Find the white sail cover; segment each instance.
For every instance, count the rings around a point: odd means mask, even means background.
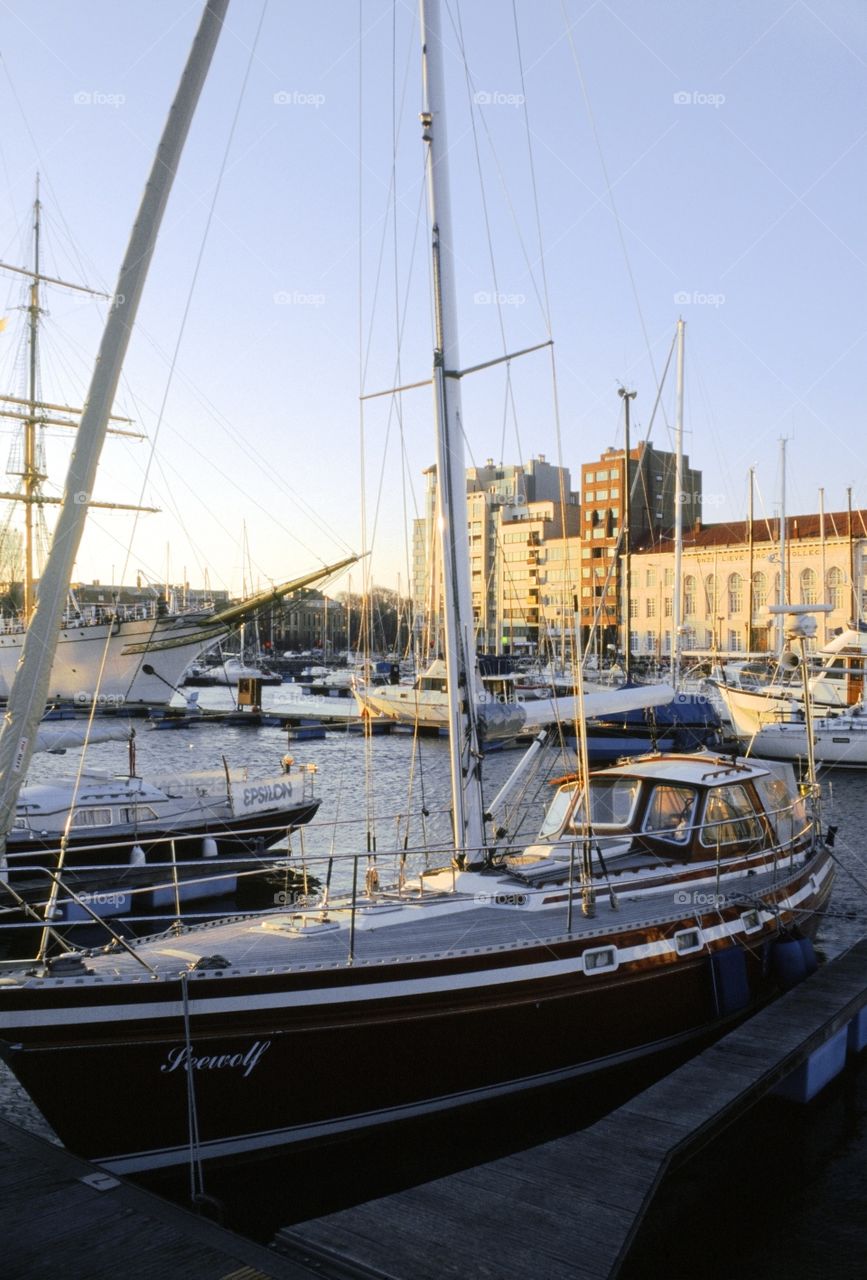
[[[491,740],[527,734],[548,725],[573,721],[580,717],[581,701],[586,719],[620,714],[637,709],[666,705],[672,701],[676,692],[668,683],[586,692],[581,700],[576,696],[559,697],[518,702],[502,702],[495,699],[480,699],[477,703],[477,714],[480,732],[484,739]]]
[[[66,723],[43,723],[37,727],[35,751],[58,752],[107,741],[128,741],[133,734],[133,726],[128,722],[101,723],[90,726],[85,721]]]

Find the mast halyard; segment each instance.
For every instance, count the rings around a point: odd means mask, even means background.
[[[675,508],[675,555],[672,612],[673,628],[671,658],[671,677],[674,688],[679,688],[682,635],[682,569],[683,547],[683,507],[685,499],[683,477],[683,427],[685,322],[680,318],[677,323],[676,417]]]
[[[476,662],[474,626],[469,578],[465,460],[461,414],[453,245],[447,164],[448,149],[444,108],[441,19],[438,0],[420,0],[423,88],[422,136],[427,148],[427,182],[432,241],[435,342],[433,380],[437,459],[437,523],[444,596],[444,648],[447,674],[451,784],[455,857],[462,863],[479,858],[486,846],[480,770],[481,758],[475,714]]]
[[[25,559],[23,579],[23,609],[25,620],[29,620],[33,609],[34,575],[34,501],[44,478],[38,471],[36,463],[37,444],[38,372],[38,337],[40,309],[39,286],[40,264],[40,219],[39,178],[37,174],[33,224],[34,244],[34,272],[30,286],[30,301],[28,311],[29,366],[28,371],[28,389],[29,397],[28,416],[24,424],[23,482],[25,504]]]
[[[631,680],[631,637],[630,632],[631,602],[631,479],[630,458],[631,452],[630,429],[630,402],[638,395],[635,390],[630,391],[621,386],[617,391],[624,404],[624,476],[622,506],[623,578],[621,609],[623,620],[623,655],[625,679],[627,686]]]

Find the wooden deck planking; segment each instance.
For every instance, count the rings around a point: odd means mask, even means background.
[[[217,1280],[242,1279],[308,1280],[316,1273],[300,1263],[294,1262],[123,1181],[113,1178],[103,1191],[82,1180],[103,1171],[51,1143],[0,1118],[0,1193],[4,1209],[0,1267],[3,1280],[33,1280],[37,1277],[59,1276],[63,1280],[158,1280],[180,1275],[186,1280]]]
[[[616,1275],[665,1171],[715,1136],[823,1044],[867,1003],[867,939],[860,943],[677,1070],[584,1131],[400,1193],[282,1231],[277,1240],[291,1255],[319,1257],[323,1276],[386,1276],[391,1280],[504,1280],[538,1274],[549,1280],[601,1280]]]

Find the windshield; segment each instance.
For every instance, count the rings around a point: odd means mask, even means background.
[[[592,778],[590,788],[590,821],[595,830],[628,826],[631,820],[640,787],[640,779],[614,776]],[[541,834],[549,837],[562,831],[577,791],[581,793],[576,801],[568,823],[569,830],[580,830],[585,821],[585,806],[583,790],[579,782],[563,785],[558,791],[546,815]]]

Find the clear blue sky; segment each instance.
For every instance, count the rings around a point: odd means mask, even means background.
[[[747,467],[756,465],[762,508],[771,513],[778,497],[778,438],[789,437],[789,511],[815,510],[820,485],[829,509],[866,504],[863,391],[867,282],[867,12],[858,0],[733,2],[516,0],[517,36],[511,2],[447,4],[449,114],[463,364],[480,361],[545,339],[543,286],[526,129],[529,123],[557,368],[559,438],[546,353],[514,363],[510,396],[502,368],[463,383],[468,460],[516,462],[541,453],[572,468],[619,440],[619,382],[637,387],[636,432],[646,426],[670,343],[678,314],[687,321],[687,451],[703,472],[708,519],[744,517]],[[76,570],[84,580],[169,574],[236,590],[242,585],[244,528],[256,581],[281,580],[362,545],[359,426],[360,332],[368,391],[394,385],[399,325],[401,381],[424,379],[430,368],[427,235],[421,188],[417,19],[412,3],[271,0],[250,62],[262,8],[251,0],[234,0],[159,241],[117,408],[157,440],[152,464],[148,444],[107,443],[98,498],[162,506],[133,530],[131,517],[96,512]],[[41,170],[46,214],[44,269],[111,290],[150,160],[199,15],[199,3],[12,0],[0,6],[0,260],[24,261],[35,173]],[[433,460],[428,393],[405,394],[400,423],[388,400],[365,411],[366,520],[376,582],[406,584],[405,524],[421,502],[423,468]],[[98,305],[53,291],[47,302],[43,395],[68,403],[83,395],[101,324]],[[21,381],[15,362],[20,282],[0,276],[2,390]],[[171,382],[168,374],[200,251],[203,258]],[[236,111],[237,123],[207,242],[205,227]],[[65,461],[60,431],[47,440],[52,471]],[[670,448],[670,433],[660,415],[653,443]],[[673,421],[673,378],[664,396],[666,419]],[[460,56],[459,15],[469,79]],[[394,157],[397,201],[389,197]]]

